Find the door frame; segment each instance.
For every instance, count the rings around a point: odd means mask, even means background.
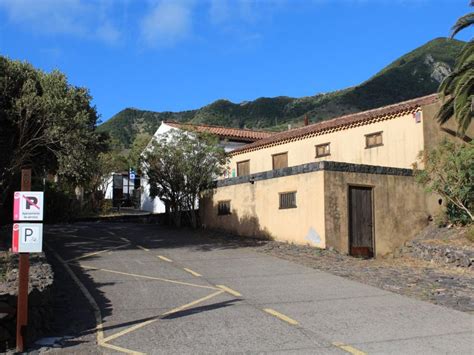
[[[351,183],[347,185],[347,215],[348,237],[347,239],[348,255],[351,255],[351,230],[352,232],[351,223],[351,201],[350,192],[351,188],[356,187],[370,189],[371,193],[371,204],[372,214],[371,212],[372,220],[372,241],[373,257],[371,258],[376,258],[376,246],[375,223],[375,210],[374,201],[375,187],[374,185],[362,184]]]

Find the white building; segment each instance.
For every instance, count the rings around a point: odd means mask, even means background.
[[[191,130],[195,132],[205,132],[213,134],[219,137],[220,145],[228,152],[232,151],[242,146],[270,136],[274,133],[270,132],[260,131],[255,131],[247,129],[240,129],[209,125],[197,125],[185,123],[180,123],[169,121],[163,121],[155,133],[152,139],[157,139],[171,130]],[[157,198],[153,199],[150,196],[150,187],[146,174],[143,174],[141,181],[141,210],[148,211],[154,213],[165,213],[165,206],[163,202]]]

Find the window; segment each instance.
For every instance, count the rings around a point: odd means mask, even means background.
[[[280,193],[279,196],[279,208],[282,209],[296,208],[296,191],[294,192],[290,192]]]
[[[288,167],[288,154],[286,151],[285,153],[281,153],[272,155],[272,159],[273,167],[274,170]]]
[[[374,147],[381,146],[383,145],[382,136],[382,132],[377,132],[375,133],[369,134],[365,136],[366,138],[366,148],[370,148]]]
[[[322,144],[316,145],[316,158],[328,156],[330,155],[330,143],[326,143]]]
[[[228,201],[219,201],[218,204],[218,215],[227,215],[231,214],[230,205],[230,200],[226,200]]]
[[[246,160],[246,161],[237,162],[237,176],[242,176],[249,175],[250,173],[250,160]]]

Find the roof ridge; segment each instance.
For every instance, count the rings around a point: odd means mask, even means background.
[[[185,122],[181,122],[170,120],[164,120],[162,121],[166,124],[172,123],[170,124],[184,125],[195,126],[206,127],[215,128],[230,129],[239,131],[252,132],[264,133],[275,134],[279,132],[270,131],[266,130],[259,130],[244,128],[240,128],[221,126],[217,125],[205,124],[200,124]]]

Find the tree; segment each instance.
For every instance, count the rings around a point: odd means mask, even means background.
[[[148,144],[151,140],[152,136],[147,133],[140,133],[136,135],[136,136],[133,142],[130,150],[128,156],[129,163],[129,167],[134,167],[135,169],[139,169],[140,165],[141,154],[142,154]]]
[[[0,87],[3,91],[0,113],[2,128],[8,135],[2,143],[9,148],[10,160],[3,166],[2,173],[13,173],[19,170],[24,164],[31,165],[38,170],[45,170],[56,173],[78,183],[85,179],[89,170],[88,166],[93,159],[90,154],[103,149],[101,137],[95,133],[95,126],[98,118],[95,107],[91,106],[91,97],[87,89],[71,86],[64,75],[57,70],[49,74],[35,69],[27,63],[13,61],[0,57],[1,67]]]
[[[431,151],[421,153],[420,158],[424,165],[424,170],[419,170],[415,168],[415,176],[417,181],[425,186],[428,192],[435,192],[443,197],[457,210],[455,219],[462,219],[462,215],[466,215],[471,224],[474,220],[474,143],[461,143],[444,140],[442,143]]]
[[[149,179],[151,196],[159,198],[169,206],[176,226],[181,226],[181,212],[185,211],[189,215],[192,227],[197,227],[196,208],[200,194],[213,186],[213,181],[224,172],[227,161],[227,157],[223,148],[219,146],[217,138],[213,136],[178,130],[172,130],[159,138],[155,138],[150,150],[144,155],[144,169]]]
[[[95,131],[98,116],[95,108],[91,103],[92,98],[87,89],[70,85],[65,75],[58,71],[47,73],[36,69],[26,62],[14,61],[0,56],[0,147],[5,154],[0,155],[0,194],[11,190],[19,179],[17,177],[22,167],[26,165],[31,167],[35,176],[40,177],[50,174],[58,176],[64,187],[67,183],[72,191],[75,186],[85,184],[90,180],[98,153],[107,149],[106,137]]]
[[[447,122],[453,115],[457,122],[459,135],[463,135],[466,131],[471,123],[474,111],[474,43],[472,39],[466,43],[458,57],[453,72],[441,83],[439,91],[443,104],[438,113],[437,118],[440,124]],[[461,31],[473,25],[474,23],[474,13],[470,13],[458,19],[452,29],[451,39]],[[470,5],[473,6],[473,1]]]

